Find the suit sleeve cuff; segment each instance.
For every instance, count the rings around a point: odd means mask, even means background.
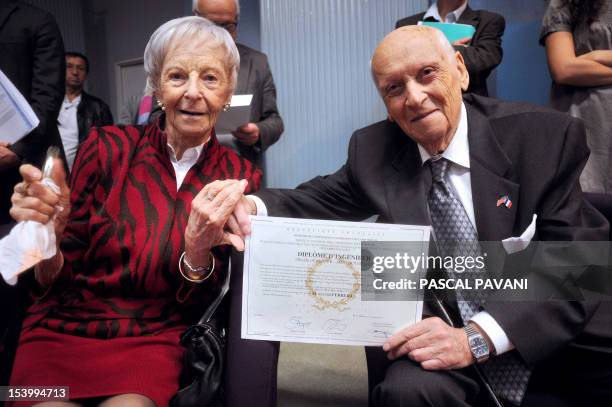
[[[254,195],[248,195],[247,198],[254,202],[256,206],[257,210],[256,216],[268,216],[267,208],[264,202],[258,197]]]
[[[502,328],[489,313],[485,311],[482,311],[472,316],[470,320],[478,325],[487,335],[493,344],[496,355],[500,355],[515,348]]]

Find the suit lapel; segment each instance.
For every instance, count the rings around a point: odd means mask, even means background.
[[[468,5],[457,21],[458,22],[456,23],[473,25],[474,27],[478,27],[480,20],[478,13],[477,13],[473,10]]]
[[[399,140],[406,139],[406,143],[398,143],[399,151],[394,157],[390,166],[386,167],[385,182],[386,195],[391,217],[390,221],[394,223],[421,225],[431,225],[426,201],[427,193],[427,175],[421,164],[421,160],[416,143],[412,142],[394,123],[395,137]]]
[[[466,103],[468,122],[468,135],[470,154],[470,169],[473,203],[478,234],[481,241],[499,241],[512,235],[519,202],[519,193],[520,185],[513,181],[512,167],[509,159],[498,144],[488,119],[470,104]],[[507,197],[508,201],[498,205],[498,199]]]
[[[0,28],[2,28],[8,19],[8,18],[13,11],[17,9],[17,6],[15,2],[10,1],[5,5],[1,7],[0,8]]]
[[[252,65],[253,61],[249,52],[243,47],[239,47],[240,55],[240,66],[235,94],[247,94],[250,92],[249,85],[251,82]]]

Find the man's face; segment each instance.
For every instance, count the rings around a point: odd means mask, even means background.
[[[460,53],[452,54],[450,50],[445,49],[431,28],[412,26],[399,29],[388,35],[377,48],[372,60],[372,69],[376,83],[387,109],[390,119],[398,124],[406,134],[426,149],[430,154],[435,155],[445,150],[450,143],[459,122],[461,101],[461,89],[466,89],[469,82],[467,71]]]
[[[237,34],[237,12],[235,0],[199,0],[196,13],[195,14],[206,18],[217,25],[222,27],[228,31],[234,40],[236,40]]]
[[[66,86],[75,89],[81,90],[87,77],[86,67],[86,63],[81,57],[73,56],[66,56]]]

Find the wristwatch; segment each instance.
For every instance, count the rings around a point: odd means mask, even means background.
[[[479,363],[486,361],[490,355],[490,351],[489,346],[486,340],[482,334],[474,328],[473,324],[467,324],[464,328],[467,335],[469,347],[475,361]]]

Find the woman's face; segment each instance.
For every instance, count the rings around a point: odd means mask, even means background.
[[[209,137],[211,131],[224,104],[229,102],[231,96],[230,85],[230,76],[224,64],[224,53],[221,47],[212,48],[197,41],[185,41],[171,44],[163,64],[160,82],[160,92],[159,99],[165,105],[166,119],[166,130],[170,138],[178,137],[189,138],[203,144]]]

